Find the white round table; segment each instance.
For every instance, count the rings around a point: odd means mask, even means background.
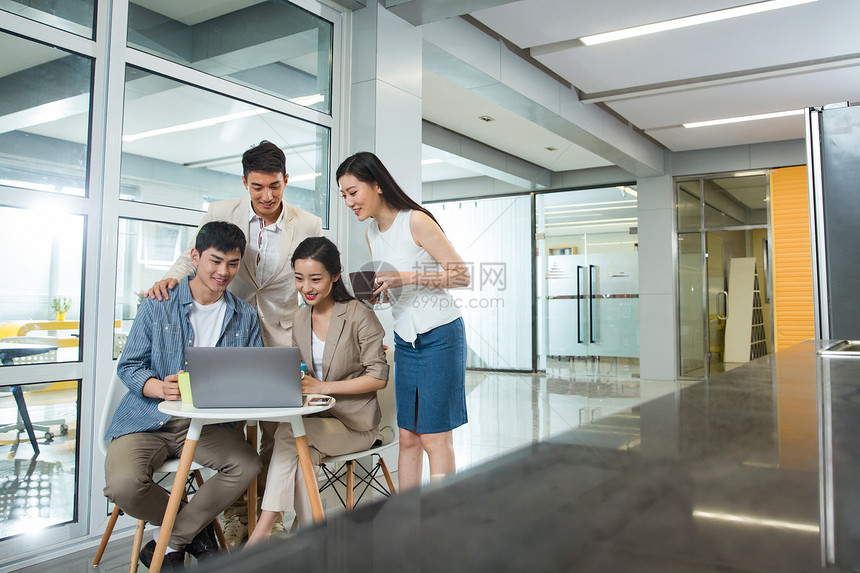
[[[313,398],[329,398],[328,403],[324,405],[293,408],[198,408],[180,401],[162,401],[158,407],[161,412],[179,418],[189,418],[190,422],[178,468],[176,473],[150,568],[151,573],[160,571],[166,549],[184,493],[184,488],[203,425],[241,421],[247,421],[249,426],[255,426],[258,421],[289,422],[292,426],[300,462],[310,501],[314,520],[318,522],[325,520],[303,423],[302,417],[330,409],[336,402],[334,398],[321,395],[307,395],[305,405]],[[249,488],[249,533],[253,528],[252,520],[256,522],[256,477]]]

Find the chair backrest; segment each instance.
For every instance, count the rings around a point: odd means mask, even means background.
[[[106,440],[104,437],[113,418],[114,413],[121,400],[128,391],[126,387],[119,378],[115,367],[112,375],[101,416],[99,427],[99,448],[102,454],[106,455],[110,440]]]

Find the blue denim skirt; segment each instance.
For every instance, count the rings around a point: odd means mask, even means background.
[[[394,377],[398,427],[422,434],[446,432],[467,423],[467,416],[465,398],[465,377],[466,345],[464,324],[461,317],[451,322],[418,335],[414,345],[407,343],[395,333]]]

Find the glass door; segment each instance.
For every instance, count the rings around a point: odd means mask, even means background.
[[[742,327],[751,337],[751,352],[745,359],[769,352],[772,322],[770,309],[768,261],[768,191],[767,174],[761,173],[690,179],[676,181],[678,228],[679,373],[681,377],[707,378],[738,365],[736,356],[726,355],[726,331],[730,322],[750,321]],[[745,259],[754,276],[748,285],[759,285],[753,297],[758,303],[753,309],[742,309],[732,304],[739,291],[732,292],[732,268],[743,269],[744,265],[732,264],[737,259]]]
[[[639,377],[639,343],[637,205],[636,191],[628,186],[537,195],[536,200],[537,254],[538,368],[558,377]]]

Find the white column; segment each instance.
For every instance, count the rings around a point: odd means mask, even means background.
[[[422,116],[421,101],[422,79],[422,35],[421,30],[385,9],[374,0],[369,0],[366,7],[355,11],[352,20],[351,81],[349,109],[349,142],[348,155],[361,151],[371,151],[380,158],[403,189],[417,202],[421,203],[421,172]],[[342,248],[349,270],[356,269],[369,260],[364,234],[365,226],[357,223],[350,212],[348,217],[339,219],[347,226],[346,248]]]
[[[677,368],[677,343],[676,274],[674,259],[675,217],[672,176],[665,176],[641,178],[637,181],[638,203],[640,289],[639,294],[640,330],[640,375],[642,380],[671,380],[676,378]]]

